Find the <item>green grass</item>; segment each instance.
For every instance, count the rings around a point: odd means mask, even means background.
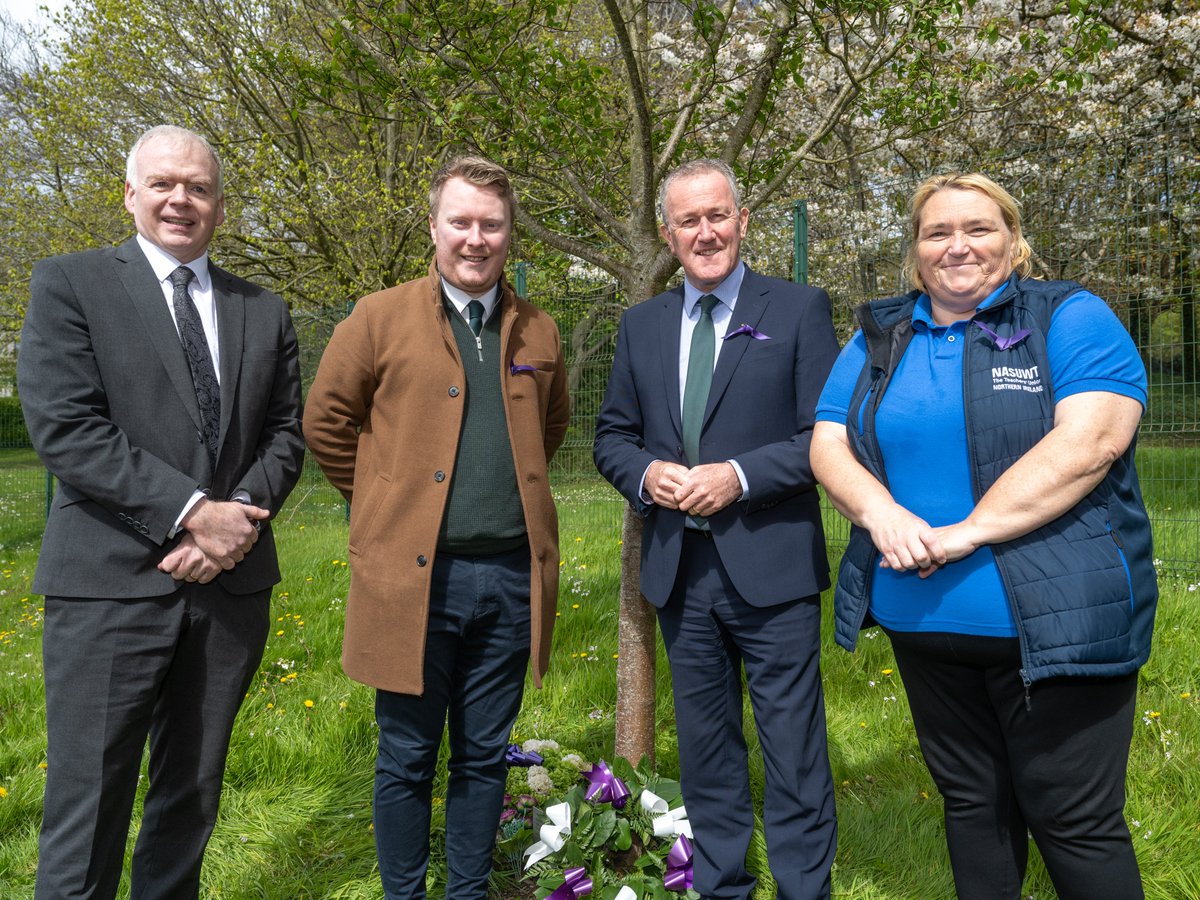
[[[273,602],[273,627],[262,665],[235,728],[220,819],[206,858],[203,897],[278,900],[305,898],[379,898],[370,807],[375,735],[371,690],[345,679],[338,662],[346,586],[344,505],[315,478],[297,489],[304,502],[287,508],[276,523],[284,575]],[[953,895],[941,824],[941,803],[920,757],[887,638],[868,631],[853,656],[832,645],[827,615],[823,653],[831,754],[837,792],[840,838],[834,877],[834,896],[851,900],[940,900]],[[1164,579],[1154,653],[1142,673],[1128,790],[1128,813],[1150,900],[1193,900],[1200,895],[1200,867],[1193,848],[1200,829],[1198,746],[1200,739],[1200,637],[1193,611],[1200,589],[1184,580]],[[541,692],[530,687],[515,731],[520,738],[552,738],[590,758],[611,756],[614,722],[620,505],[609,488],[591,479],[559,485],[563,586],[551,671]],[[28,593],[36,554],[34,542],[20,534],[0,546],[0,798],[0,896],[20,900],[32,897],[45,748],[40,666],[40,598]],[[660,772],[678,775],[668,667],[659,647],[657,756]],[[1035,858],[1024,895],[1054,897],[1044,871]],[[526,896],[510,873],[497,874],[495,898]],[[754,789],[761,799],[762,766],[748,713]],[[752,847],[751,864],[764,877],[767,863],[760,835]],[[435,834],[432,870],[435,880],[445,871],[439,837]],[[1200,555],[1200,541],[1186,550],[1193,564]],[[774,896],[765,877],[759,900]]]

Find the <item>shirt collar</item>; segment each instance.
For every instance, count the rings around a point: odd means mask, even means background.
[[[745,271],[745,264],[740,262],[736,267],[714,290],[707,292],[702,292],[685,279],[684,284],[684,307],[689,316],[693,313],[701,297],[707,294],[712,294],[731,310],[735,308],[741,284],[743,280]]]
[[[931,299],[927,293],[922,292],[917,299],[912,316],[913,323],[920,323],[927,328],[952,327],[959,325],[965,328],[970,319],[965,319],[948,326],[940,326],[933,320],[932,313]],[[976,312],[985,309],[995,302],[1009,285],[1009,281],[1007,280],[989,294],[976,308]]]
[[[211,283],[207,252],[187,263],[181,263],[162,249],[145,238],[140,233],[136,236],[138,244],[159,281],[167,281],[173,271],[181,265],[185,265],[194,272],[196,289],[206,291],[210,289]]]
[[[483,294],[478,296],[473,296],[447,282],[444,277],[439,276],[443,292],[460,314],[465,317],[467,304],[472,300],[478,300],[484,307],[484,321],[489,318],[497,302],[499,291],[499,282]]]

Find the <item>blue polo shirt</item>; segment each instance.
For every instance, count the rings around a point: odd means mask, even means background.
[[[928,295],[920,295],[913,312],[913,337],[883,398],[876,418],[877,434],[892,496],[898,503],[935,527],[962,521],[974,508],[964,415],[962,357],[967,320],[944,326],[934,324]],[[883,625],[895,631],[940,631],[1002,637],[1016,636],[1013,618],[991,549],[986,546],[922,580],[915,571],[874,570],[870,612]],[[1056,400],[1081,392],[1105,391],[1131,397],[1146,405],[1146,372],[1130,336],[1105,302],[1091,292],[1081,291],[1065,299],[1054,312],[1047,338],[1050,378]],[[867,359],[865,339],[859,331],[841,352],[819,400],[815,419],[860,427],[847,421],[850,397]],[[1003,291],[1006,282],[979,305],[984,309]]]

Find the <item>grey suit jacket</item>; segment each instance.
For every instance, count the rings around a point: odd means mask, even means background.
[[[254,504],[277,512],[299,476],[303,452],[297,343],[285,303],[277,296],[210,264],[220,340],[221,430],[216,468],[213,472],[201,433],[201,420],[188,366],[159,284],[134,238],[119,246],[45,259],[35,265],[17,365],[19,392],[33,446],[59,484],[48,519],[34,583],[36,592],[59,596],[116,598],[158,596],[174,592],[178,583],[155,567],[178,541],[168,537],[181,510],[197,489],[219,500],[244,490]],[[275,545],[267,526],[244,561],[215,579],[225,590],[240,594],[263,590],[279,581]]]

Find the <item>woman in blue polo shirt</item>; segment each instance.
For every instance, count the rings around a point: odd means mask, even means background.
[[[856,309],[861,329],[845,347],[820,398],[812,444],[812,467],[833,503],[853,524],[834,595],[838,642],[852,651],[861,627],[877,622],[892,641],[925,761],[944,799],[947,840],[959,898],[1019,898],[1032,834],[1061,898],[1121,900],[1144,897],[1124,813],[1124,781],[1134,718],[1137,671],[1148,656],[1157,594],[1149,526],[1133,463],[1135,436],[1146,401],[1146,372],[1131,338],[1105,303],[1076,283],[1034,280],[1016,200],[982,174],[949,174],[927,179],[912,199],[912,241],[904,270],[918,290]]]

